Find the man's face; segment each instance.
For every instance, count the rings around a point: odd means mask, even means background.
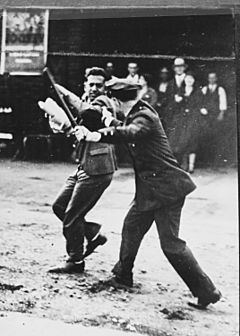
[[[215,73],[210,73],[208,76],[208,81],[210,85],[216,84],[217,82],[217,77]]]
[[[105,69],[108,74],[111,75],[113,74],[114,70],[113,64],[112,63],[108,63],[106,66],[106,69]]]
[[[90,101],[92,101],[99,96],[105,94],[105,80],[103,76],[95,75],[92,75],[88,76],[85,87],[85,90],[88,96]]]
[[[174,68],[175,74],[180,75],[182,75],[185,71],[185,66],[180,65],[182,66],[177,66]]]
[[[133,64],[129,64],[128,67],[129,74],[133,76],[136,74],[137,74],[138,70],[138,68],[137,64],[131,63]]]
[[[168,81],[168,73],[166,72],[160,72],[160,80],[164,82]]]

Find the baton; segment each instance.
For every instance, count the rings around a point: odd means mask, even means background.
[[[74,128],[78,125],[73,115],[62,96],[62,95],[59,91],[55,85],[56,84],[52,74],[51,73],[50,71],[46,66],[43,70],[43,76],[44,74],[50,83],[50,88],[52,88],[60,103],[62,108],[67,116],[70,122],[72,127]]]

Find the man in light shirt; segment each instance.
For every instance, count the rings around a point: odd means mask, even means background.
[[[129,64],[128,62],[128,75],[126,78],[128,82],[134,85],[140,85],[141,87],[141,88],[138,93],[138,97],[140,98],[144,97],[143,96],[147,91],[147,87],[146,82],[143,76],[139,74],[139,69],[138,64],[134,62],[130,62]]]
[[[208,74],[208,85],[203,87],[202,91],[204,95],[204,106],[206,109],[207,113],[211,119],[215,119],[216,120],[221,121],[224,119],[224,115],[227,109],[227,97],[225,89],[221,86],[218,85],[218,81],[217,74],[213,72],[212,72]]]
[[[203,138],[202,143],[204,151],[204,155],[207,158],[205,159],[213,161],[218,158],[222,158],[218,154],[221,147],[219,143],[219,136],[222,132],[221,128],[222,128],[224,117],[227,110],[227,97],[226,92],[224,88],[218,84],[218,80],[216,72],[210,72],[208,75],[208,84],[202,88],[203,98],[203,108],[201,112],[204,118],[203,121]]]

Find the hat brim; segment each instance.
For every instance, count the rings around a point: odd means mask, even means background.
[[[184,67],[186,70],[188,67],[189,66],[185,63],[177,65],[173,64],[172,69],[173,67],[173,69],[177,67]]]

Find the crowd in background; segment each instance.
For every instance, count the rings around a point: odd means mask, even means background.
[[[193,72],[188,67],[183,58],[175,58],[172,68],[174,74],[173,78],[170,78],[170,69],[165,67],[160,69],[158,81],[157,85],[153,85],[152,74],[146,74],[140,70],[136,62],[132,62],[128,64],[128,74],[126,79],[132,83],[139,85],[139,97],[149,103],[158,113],[163,125],[173,151],[178,160],[184,169],[193,174],[196,158],[199,149],[207,151],[212,158],[216,154],[217,140],[217,135],[221,129],[227,107],[227,98],[225,89],[218,84],[218,78],[216,73],[209,71],[206,79],[208,83],[206,86],[201,86]],[[118,79],[115,75],[114,66],[113,62],[107,62],[105,70],[111,81]]]

